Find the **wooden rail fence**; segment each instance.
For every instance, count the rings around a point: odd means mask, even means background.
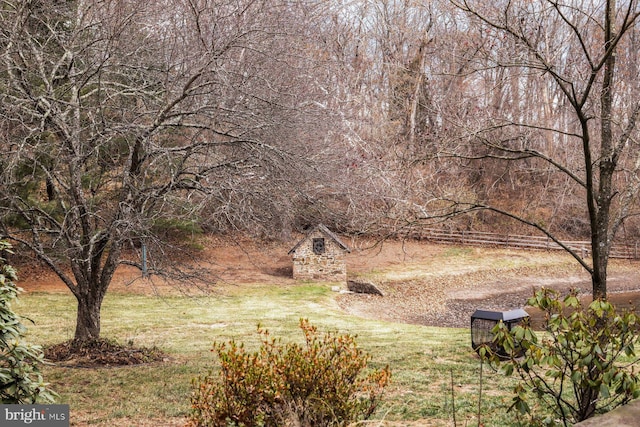
[[[431,229],[421,229],[419,233],[415,237],[436,243],[451,244],[459,244],[477,246],[490,246],[521,249],[548,250],[563,250],[563,248],[555,242],[547,237],[516,235],[508,235],[484,232],[470,231],[462,231]],[[637,242],[633,245],[614,244],[610,254],[610,258],[631,259],[636,259],[640,258],[640,249]],[[589,257],[591,245],[589,241],[562,241],[563,244],[580,254],[584,258]]]

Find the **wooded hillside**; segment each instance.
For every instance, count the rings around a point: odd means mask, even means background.
[[[402,233],[405,225],[437,221],[467,208],[491,205],[518,215],[566,238],[588,238],[591,234],[583,184],[586,180],[581,137],[588,129],[594,149],[602,140],[601,98],[583,90],[589,85],[603,83],[595,57],[602,39],[577,24],[602,21],[604,10],[599,1],[565,9],[552,0],[534,5],[495,2],[495,10],[484,8],[485,17],[473,13],[473,3],[441,1],[294,2],[220,2],[213,0],[184,0],[169,9],[164,2],[66,2],[66,7],[35,1],[30,22],[25,1],[7,2],[2,8],[3,29],[2,114],[5,174],[3,186],[21,198],[2,202],[15,226],[34,206],[52,213],[67,188],[68,165],[79,163],[74,179],[81,181],[84,195],[112,194],[134,177],[145,177],[147,184],[136,186],[142,205],[133,208],[137,215],[151,220],[144,227],[202,228],[214,232],[241,229],[261,236],[278,237],[320,221],[341,232],[377,234]],[[612,182],[620,187],[615,202],[623,226],[616,237],[628,241],[640,236],[636,213],[637,160],[636,97],[638,90],[638,29],[635,23],[636,1],[615,11],[616,19],[632,14],[617,48],[609,135],[629,150],[619,158]],[[502,232],[519,230],[522,225],[473,208],[470,215],[454,219],[456,229]],[[581,103],[586,122],[582,128],[573,103]],[[504,23],[497,22],[502,7],[509,9]],[[60,140],[74,139],[67,148],[56,146]]]

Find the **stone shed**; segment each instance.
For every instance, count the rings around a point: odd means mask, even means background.
[[[340,239],[323,224],[319,224],[308,231],[305,237],[298,242],[289,252],[293,259],[293,279],[300,279],[321,280],[331,282],[346,282],[347,275],[346,260],[346,254],[351,251]]]

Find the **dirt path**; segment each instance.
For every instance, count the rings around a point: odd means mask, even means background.
[[[590,290],[589,278],[574,260],[560,252],[533,252],[506,250],[452,247],[414,242],[408,243],[389,241],[380,246],[374,246],[374,242],[358,241],[346,241],[353,249],[347,260],[350,278],[374,282],[384,293],[383,297],[363,294],[337,294],[336,299],[343,310],[358,316],[433,326],[467,327],[474,309],[504,310],[522,307],[535,289],[543,286],[565,291],[577,287],[587,294]],[[294,243],[254,243],[246,240],[232,243],[212,239],[207,241],[199,259],[200,266],[211,272],[216,283],[210,288],[214,291],[228,286],[247,285],[262,283],[295,286],[297,282],[291,278],[291,260],[287,253]],[[117,270],[110,291],[144,293],[165,293],[176,292],[174,282],[143,279],[139,271],[129,267],[122,267]],[[608,288],[612,298],[617,292],[640,291],[640,262],[612,261]],[[26,291],[70,292],[58,278],[41,267],[24,265],[19,268],[20,284]]]

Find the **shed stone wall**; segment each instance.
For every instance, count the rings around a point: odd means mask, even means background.
[[[318,230],[307,236],[306,240],[299,246],[295,250],[293,254],[293,278],[305,280],[322,280],[332,282],[346,282],[347,276],[346,259],[345,250],[338,243]],[[316,254],[313,250],[313,238],[324,238],[325,246],[325,252],[321,254]]]

